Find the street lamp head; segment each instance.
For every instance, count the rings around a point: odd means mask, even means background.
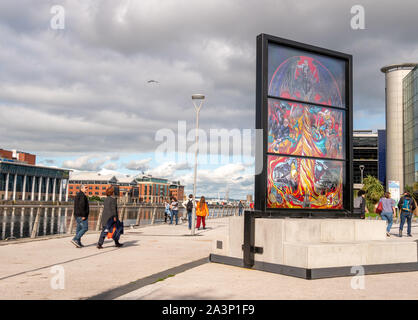
[[[193,94],[192,97],[193,100],[197,99],[201,99],[201,100],[205,99],[205,96],[202,94]]]

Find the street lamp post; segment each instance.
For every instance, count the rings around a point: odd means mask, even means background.
[[[200,94],[196,94],[192,95],[192,101],[194,105],[196,112],[196,120],[195,141],[195,147],[196,145],[195,154],[194,174],[193,195],[193,207],[192,222],[191,235],[195,235],[195,230],[196,208],[196,191],[197,169],[197,165],[198,147],[199,135],[198,137],[199,119],[199,113],[204,101],[205,97],[204,95]],[[199,103],[197,106],[197,101],[199,101]]]
[[[360,165],[359,168],[361,172],[361,184],[363,184],[363,172],[365,168],[365,166],[364,165]]]

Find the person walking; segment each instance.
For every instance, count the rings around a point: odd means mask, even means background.
[[[172,201],[170,206],[171,212],[171,216],[170,225],[171,223],[172,225],[174,216],[175,216],[176,221],[176,225],[178,225],[178,202],[176,197],[172,197]]]
[[[193,203],[193,195],[191,194],[189,194],[189,199],[187,201],[186,205],[185,205],[187,213],[188,229],[191,230],[192,226],[192,221]]]
[[[74,202],[74,215],[76,218],[76,222],[77,226],[75,235],[71,242],[73,244],[78,248],[85,247],[81,242],[82,237],[88,230],[89,203],[86,195],[85,194],[87,191],[87,187],[84,185],[80,185],[80,191],[76,195]]]
[[[403,227],[406,219],[407,222],[407,236],[412,237],[411,231],[412,215],[416,207],[415,201],[414,201],[408,192],[404,192],[403,196],[399,199],[398,207],[400,211],[400,216],[401,220],[399,228],[399,237],[403,237],[402,236]]]
[[[170,202],[169,204],[169,202],[165,202],[165,206],[164,219],[164,223],[167,223],[167,219],[169,216],[171,220]]]
[[[369,212],[367,207],[366,205],[366,201],[365,196],[366,192],[364,190],[360,190],[358,191],[358,195],[354,200],[353,213],[355,213],[360,214],[360,218],[363,219],[365,219],[365,213],[367,213]]]
[[[243,204],[241,200],[240,199],[238,207],[239,211],[238,209],[238,215],[241,216],[242,214],[243,208]]]
[[[208,217],[209,212],[207,204],[204,196],[201,196],[200,201],[196,203],[196,209],[197,223],[196,227],[199,231],[200,227],[200,223],[202,222],[203,229],[206,229],[205,224],[205,219],[207,215]]]
[[[104,242],[105,238],[109,232],[112,233],[113,226],[118,222],[118,214],[117,201],[114,197],[114,187],[112,186],[106,190],[106,197],[104,201],[104,206],[100,222],[102,226],[102,231],[99,238],[97,246],[98,249],[102,249],[102,246]],[[113,237],[116,247],[120,247],[124,244],[119,243],[119,236]]]
[[[396,215],[396,204],[394,199],[391,199],[391,195],[390,192],[385,192],[384,198],[383,196],[378,202],[377,207],[381,202],[382,206],[382,211],[380,215],[381,215],[382,220],[386,220],[387,222],[386,236],[390,237],[390,233],[391,227],[393,223],[393,219]]]

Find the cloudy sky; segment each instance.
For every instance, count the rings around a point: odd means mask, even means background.
[[[194,137],[195,113],[190,94],[204,93],[206,98],[200,114],[200,127],[208,134],[210,129],[253,129],[255,120],[255,55],[256,35],[266,33],[351,54],[354,60],[354,129],[381,129],[385,128],[384,107],[384,76],[379,69],[386,64],[418,61],[418,1],[411,1],[357,1],[217,0],[204,1],[178,0],[85,0],[53,1],[1,0],[0,6],[0,148],[27,151],[37,154],[39,163],[79,170],[107,170],[135,174],[142,171],[180,181],[191,191],[193,177],[192,163],[177,158],[158,160],[155,151],[162,142],[155,138],[158,131],[170,130],[177,135],[179,121],[185,121],[190,135]],[[223,196],[228,188],[230,196],[243,197],[253,189],[253,169],[246,163],[233,161],[226,163],[199,165],[198,193]],[[352,5],[361,4],[365,10],[365,30],[353,30],[350,25]],[[65,29],[51,29],[51,21],[56,15],[50,10],[55,4],[65,8]]]

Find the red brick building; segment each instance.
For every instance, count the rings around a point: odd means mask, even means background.
[[[175,198],[179,201],[183,201],[186,200],[184,193],[184,186],[180,184],[180,181],[173,181],[170,185],[169,189],[170,193],[170,196],[177,197]]]
[[[171,196],[175,196],[179,201],[183,201],[184,197],[184,186],[180,185],[180,181],[170,182],[166,179],[143,175],[142,176],[102,175],[100,173],[88,172],[76,172],[71,175],[69,183],[69,197],[73,199],[80,189],[81,183],[87,186],[87,197],[97,196],[101,198],[106,197],[105,193],[106,189],[113,185],[118,192],[121,201],[132,202],[161,203],[169,200]]]
[[[35,165],[36,163],[36,155],[24,152],[13,150],[8,150],[0,149],[0,158],[8,160],[13,160],[22,162],[31,165]]]

